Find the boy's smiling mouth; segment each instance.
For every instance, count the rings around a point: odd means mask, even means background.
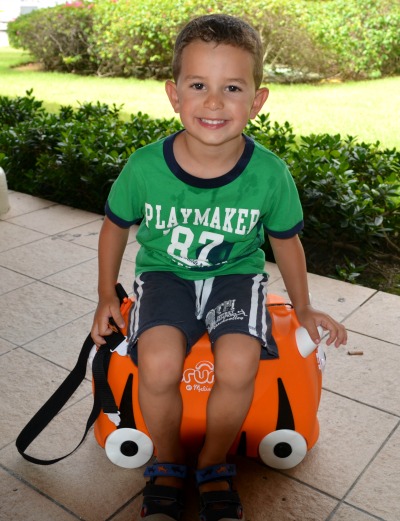
[[[226,120],[222,119],[215,119],[199,118],[201,123],[205,125],[218,126],[222,125],[226,123]]]

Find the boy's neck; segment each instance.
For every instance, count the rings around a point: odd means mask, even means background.
[[[184,131],[177,135],[174,141],[173,149],[175,158],[181,168],[189,174],[201,178],[215,178],[226,174],[236,165],[243,153],[245,146],[245,140],[242,135],[222,145],[212,145],[204,144],[194,139],[184,130]]]

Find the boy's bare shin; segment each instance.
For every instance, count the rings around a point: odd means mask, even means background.
[[[202,468],[224,462],[227,454],[235,439],[246,417],[252,401],[254,390],[254,385],[260,357],[260,344],[257,339],[241,334],[228,334],[219,338],[214,349],[215,355],[215,381],[208,400],[207,411],[207,422],[205,442],[198,459],[198,467]]]

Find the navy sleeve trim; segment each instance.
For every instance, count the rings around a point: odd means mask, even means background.
[[[304,221],[302,220],[292,228],[290,230],[286,230],[281,232],[269,230],[270,229],[265,228],[268,235],[269,235],[275,238],[281,239],[285,239],[293,237],[296,235],[303,229],[304,225]]]
[[[121,218],[114,214],[109,206],[108,202],[107,200],[105,207],[105,214],[113,223],[122,228],[128,228],[133,225],[138,223],[142,220],[140,219],[139,219],[131,221],[127,221]]]

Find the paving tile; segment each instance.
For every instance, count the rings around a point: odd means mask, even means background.
[[[93,259],[45,278],[43,280],[47,283],[75,294],[89,299],[96,303],[98,300],[98,294],[97,290],[98,284],[98,262],[97,256]],[[131,293],[133,284],[135,267],[134,263],[126,260],[122,260],[120,272],[118,280],[125,288],[128,293]]]
[[[104,521],[139,493],[144,485],[142,468],[132,470],[119,467],[111,463],[106,456],[105,452],[96,442],[91,431],[87,439],[75,453],[54,465],[43,467],[32,464],[22,459],[11,445],[0,451],[0,460],[3,466],[53,500],[86,521]],[[72,406],[57,416],[51,425],[52,433],[50,437],[44,433],[35,442],[35,451],[53,456],[50,452],[57,446],[55,455],[67,453],[77,442],[81,438],[91,404],[91,399],[87,398]]]
[[[58,365],[71,371],[76,363],[82,346],[90,331],[94,313],[90,313],[82,317],[56,329],[24,345],[24,349]]]
[[[367,513],[347,505],[341,505],[330,520],[331,521],[376,521],[377,518],[372,516]]]
[[[4,295],[0,299],[0,337],[18,345],[22,345],[59,327],[77,318],[94,310],[96,306],[93,302],[39,282],[35,282],[27,286],[15,290]]]
[[[16,345],[1,338],[0,339],[0,355],[2,355],[16,348],[17,347]]]
[[[0,295],[8,292],[31,283],[33,282],[33,279],[19,273],[17,273],[9,269],[4,268],[0,266]]]
[[[96,253],[91,249],[64,241],[54,237],[48,237],[27,245],[22,246],[0,253],[0,265],[37,279],[41,279],[52,274],[63,270],[95,257]]]
[[[99,215],[97,220],[58,234],[56,235],[61,239],[88,247],[97,250],[98,246],[99,235],[103,222],[103,216]],[[129,250],[129,245],[136,241],[137,225],[130,227],[128,241],[128,248]]]
[[[339,321],[343,321],[348,315],[360,306],[372,295],[377,291],[375,290],[328,278],[313,274],[308,274],[309,289],[311,296],[313,306],[329,314]],[[282,280],[271,284],[270,291],[275,291],[279,294],[284,294],[286,291]]]
[[[400,336],[399,332],[400,316],[400,297],[392,294],[382,292],[378,292],[369,300],[346,321],[346,325],[349,329],[395,344],[400,345]]]
[[[7,398],[2,400],[0,405],[1,413],[1,427],[0,448],[16,439],[18,434],[33,415],[46,401],[68,375],[67,371],[31,353],[27,352],[20,347],[5,354],[1,357],[0,371],[2,386],[2,396]],[[91,385],[89,381],[84,381],[82,385],[71,399],[71,403],[91,393]]]
[[[134,239],[128,243],[124,253],[124,258],[132,262],[135,262],[137,253],[138,253],[140,246],[140,244]]]
[[[400,465],[400,423],[397,429],[359,480],[346,499],[346,501],[388,521],[398,521],[400,518],[400,498],[399,494],[400,486],[400,475],[399,471]]]
[[[350,331],[348,339],[348,345],[338,349],[328,348],[327,353],[327,362],[323,380],[324,388],[358,401],[400,416],[400,388],[398,381],[400,362],[400,348],[392,344]],[[362,352],[362,355],[349,355],[348,352]]]
[[[90,222],[98,220],[100,215],[61,205],[54,205],[9,219],[8,222],[10,222],[26,228],[51,235],[66,231]]]
[[[76,520],[76,517],[67,512],[57,505],[50,499],[46,498],[19,480],[8,474],[4,470],[0,469],[0,519],[4,521],[71,521]]]
[[[103,220],[102,216],[98,216],[98,219],[78,227],[57,234],[56,237],[64,240],[70,242],[91,248],[97,251],[99,235]]]
[[[264,521],[268,519],[283,521],[308,521],[325,520],[337,504],[336,500],[289,478],[282,474],[274,471],[261,464],[243,459],[238,462],[238,470],[237,485],[245,509],[246,519],[253,521]]]
[[[22,245],[32,243],[47,236],[43,233],[40,233],[5,221],[0,221],[0,252],[7,251]]]
[[[1,215],[0,220],[7,220],[14,217],[32,212],[41,209],[55,205],[56,203],[43,199],[26,194],[18,192],[9,191],[8,196],[9,201],[10,209],[7,213]]]
[[[116,515],[112,517],[112,521],[131,521],[140,519],[140,513],[142,502],[142,498],[140,493],[138,497],[134,498],[129,504],[120,510]],[[182,521],[195,521],[196,518],[192,518],[186,519],[183,517]]]
[[[320,430],[320,436],[318,442],[306,456],[302,463],[286,472],[290,475],[310,485],[339,499],[343,497],[380,448],[399,420],[394,416],[329,392],[323,391],[319,414]]]

